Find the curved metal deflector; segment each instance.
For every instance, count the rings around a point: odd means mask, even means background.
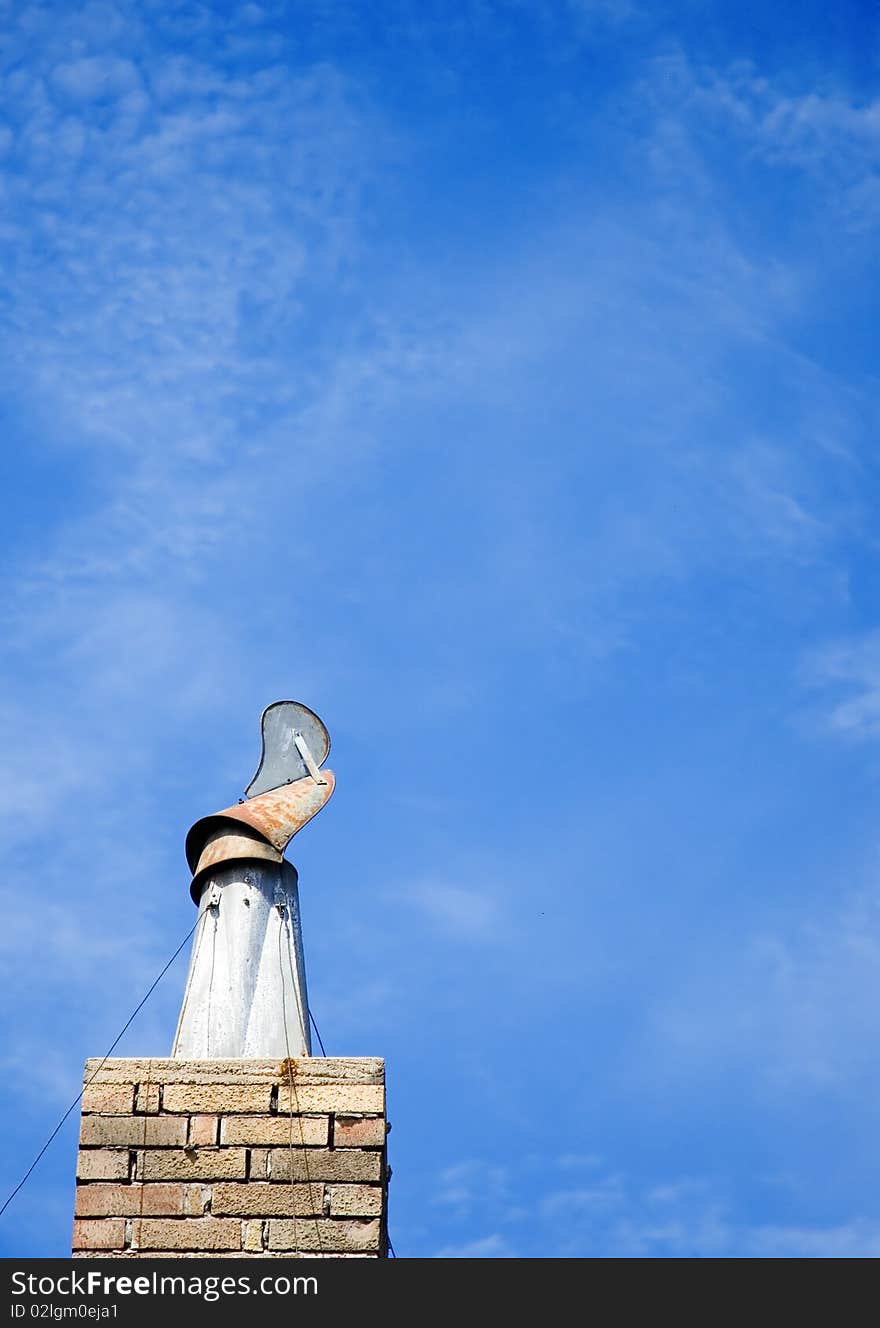
[[[326,803],[334,792],[335,780],[332,770],[325,770],[320,784],[311,779],[296,781],[201,819],[192,826],[187,836],[185,850],[190,869],[194,875],[191,891],[194,899],[198,899],[201,875],[208,868],[231,859],[264,859],[279,862],[289,841]]]
[[[302,703],[291,701],[279,701],[269,705],[264,711],[261,718],[262,751],[259,765],[256,773],[245,791],[247,798],[256,797],[269,791],[314,775],[307,759],[309,755],[316,769],[321,767],[330,752],[330,738],[326,727],[317,715]]]

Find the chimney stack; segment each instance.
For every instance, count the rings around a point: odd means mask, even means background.
[[[331,772],[321,769],[330,745],[326,729],[314,713],[296,702],[275,702],[262,715],[262,760],[242,803],[195,823],[187,837],[186,851],[193,878],[190,892],[199,909],[182,1007],[170,1058],[88,1060],[85,1068],[73,1242],[73,1257],[153,1258],[387,1257],[387,1184],[384,1061],[373,1058],[312,1057],[296,869],[282,856],[291,837],[329,801],[335,782]]]

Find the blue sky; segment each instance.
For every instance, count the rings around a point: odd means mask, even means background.
[[[329,1053],[388,1058],[392,1238],[401,1257],[878,1255],[880,1156],[876,1126],[880,1024],[880,651],[875,254],[880,220],[878,22],[869,5],[620,0],[384,0],[379,3],[0,2],[4,37],[0,59],[0,401],[3,559],[0,808],[3,847],[2,1188],[9,1191],[79,1086],[83,1059],[102,1053],[193,921],[182,841],[192,821],[236,799],[257,764],[259,711],[273,698],[302,698],[328,722],[339,789],[327,810],[296,841],[311,999]],[[72,1119],[0,1224],[2,1254],[68,1253],[77,1126]],[[120,1046],[120,1054],[168,1054],[182,992],[182,957]]]

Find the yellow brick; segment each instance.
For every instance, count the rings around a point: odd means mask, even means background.
[[[75,1212],[78,1217],[176,1216],[189,1215],[198,1216],[203,1213],[204,1205],[201,1186],[197,1184],[168,1183],[164,1184],[120,1184],[96,1182],[77,1186]]]
[[[384,1088],[382,1084],[341,1085],[313,1085],[295,1082],[293,1092],[286,1081],[279,1086],[278,1099],[278,1113],[290,1113],[292,1097],[294,1112],[384,1113]]]
[[[262,1251],[263,1247],[262,1238],[262,1233],[263,1225],[262,1221],[248,1221],[243,1223],[242,1249],[246,1251]]]
[[[379,1151],[372,1152],[350,1149],[341,1150],[299,1149],[279,1149],[271,1149],[269,1161],[269,1173],[271,1181],[314,1181],[318,1180],[360,1182],[377,1182],[381,1181],[382,1155]]]
[[[137,1086],[135,1098],[135,1111],[141,1114],[153,1114],[158,1113],[160,1106],[160,1086],[153,1083],[142,1083]]]
[[[74,1223],[73,1250],[123,1249],[126,1223],[121,1219],[91,1220],[76,1219]]]
[[[191,1250],[195,1251],[236,1250],[241,1249],[241,1223],[235,1219],[219,1219],[211,1217],[171,1219],[138,1219],[133,1223],[132,1244],[141,1250]]]
[[[83,1113],[94,1112],[103,1112],[117,1114],[131,1113],[134,1099],[134,1085],[121,1083],[103,1084],[94,1083],[84,1088],[81,1105]]]
[[[96,1084],[130,1083],[175,1084],[273,1084],[284,1082],[288,1076],[287,1063],[273,1060],[186,1060],[167,1058],[149,1060],[140,1058],[112,1058],[103,1063],[97,1058],[86,1062],[86,1080],[94,1075]],[[310,1057],[293,1060],[292,1065],[296,1081],[313,1084],[382,1084],[384,1080],[384,1062],[377,1058],[336,1058]]]
[[[380,1185],[353,1184],[349,1185],[336,1184],[328,1187],[329,1209],[330,1216],[350,1216],[365,1217],[380,1216],[382,1212],[383,1193]]]
[[[310,1258],[371,1259],[379,1257],[378,1252],[360,1253],[343,1252],[322,1254],[316,1252],[276,1251],[264,1250],[260,1252],[234,1251],[211,1251],[210,1258],[221,1260],[260,1260]],[[110,1251],[104,1252],[78,1251],[73,1253],[73,1258],[108,1259],[126,1260],[144,1258],[143,1253],[139,1251]],[[205,1259],[205,1252],[195,1251],[177,1251],[151,1250],[148,1257],[159,1259]]]
[[[183,1146],[186,1142],[186,1120],[162,1117],[132,1116],[85,1115],[81,1123],[81,1146]]]
[[[84,1181],[95,1180],[128,1180],[130,1159],[128,1150],[120,1151],[104,1149],[79,1151],[77,1163],[77,1178]]]
[[[270,1250],[294,1250],[314,1252],[346,1252],[378,1250],[381,1237],[378,1219],[363,1221],[303,1220],[295,1221],[272,1218],[269,1222],[268,1246]]]
[[[195,1146],[208,1146],[217,1144],[218,1117],[214,1115],[195,1115],[190,1118],[189,1127],[189,1144]]]
[[[138,1155],[137,1179],[146,1181],[171,1180],[191,1181],[221,1179],[244,1179],[246,1174],[246,1150],[242,1148],[202,1148],[190,1150],[147,1150]]]
[[[386,1135],[386,1124],[383,1116],[349,1116],[337,1114],[334,1123],[334,1147],[384,1147]]]
[[[244,1184],[216,1183],[213,1188],[212,1201],[212,1212],[216,1215],[260,1216],[264,1217],[277,1216],[324,1215],[324,1186],[320,1181],[310,1185],[282,1185],[250,1181]]]
[[[228,1116],[221,1120],[221,1144],[288,1145],[291,1133],[294,1145],[327,1145],[329,1121],[328,1116],[251,1116]]]
[[[248,1174],[249,1179],[254,1180],[264,1180],[268,1179],[268,1168],[269,1148],[253,1148],[249,1150],[250,1154],[250,1158]]]
[[[269,1112],[272,1090],[270,1084],[256,1084],[239,1083],[235,1084],[169,1084],[163,1088],[162,1105],[164,1112],[203,1113]]]

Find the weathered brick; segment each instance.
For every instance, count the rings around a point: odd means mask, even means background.
[[[315,1084],[372,1084],[385,1085],[384,1060],[377,1058],[341,1058],[309,1057],[281,1061],[278,1072],[279,1082],[287,1082],[292,1075],[296,1082]]]
[[[288,1116],[230,1116],[222,1118],[220,1139],[222,1144],[241,1144],[288,1145],[291,1132],[294,1145],[328,1145],[329,1116]]]
[[[268,1249],[273,1250],[289,1250],[327,1252],[378,1250],[381,1237],[379,1220],[356,1221],[326,1219],[314,1221],[307,1219],[297,1220],[271,1219],[268,1224]]]
[[[195,1146],[208,1146],[217,1144],[218,1120],[217,1115],[195,1115],[190,1118],[189,1127],[189,1144]]]
[[[105,1149],[79,1151],[77,1165],[77,1178],[81,1180],[128,1180],[130,1161],[129,1150],[113,1151]]]
[[[82,1118],[80,1142],[82,1146],[183,1146],[186,1142],[186,1120],[162,1117],[136,1116],[87,1115]]]
[[[201,1215],[205,1209],[202,1187],[197,1184],[138,1184],[118,1184],[97,1182],[77,1186],[75,1210],[77,1216],[88,1217],[166,1216]]]
[[[95,1084],[137,1083],[166,1084],[208,1084],[225,1085],[233,1082],[270,1085],[286,1081],[288,1075],[287,1062],[270,1060],[226,1059],[190,1061],[172,1058],[150,1060],[139,1058],[113,1058],[103,1062],[94,1057],[86,1062],[85,1079],[95,1077]],[[292,1068],[297,1083],[322,1084],[384,1084],[384,1062],[377,1058],[338,1058],[308,1057],[293,1060]]]
[[[212,1196],[212,1212],[217,1215],[262,1216],[296,1216],[312,1214],[323,1215],[324,1207],[324,1186],[320,1181],[310,1184],[282,1185],[249,1181],[243,1184],[220,1183],[214,1184]]]
[[[139,1154],[136,1175],[138,1180],[187,1180],[244,1179],[246,1172],[246,1150],[242,1148],[202,1148],[190,1150],[147,1150]]]
[[[241,1248],[241,1223],[235,1219],[219,1219],[212,1217],[169,1219],[138,1219],[133,1223],[132,1244],[141,1250],[191,1250],[196,1251],[237,1250]]]
[[[345,1150],[293,1149],[271,1149],[269,1160],[269,1174],[272,1182],[317,1180],[363,1182],[377,1182],[381,1180],[382,1155],[379,1151],[371,1152],[349,1149]]]
[[[249,1150],[250,1156],[248,1175],[249,1179],[256,1180],[268,1180],[268,1170],[269,1148],[253,1148]]]
[[[133,1084],[117,1083],[95,1083],[84,1087],[81,1106],[83,1113],[102,1112],[117,1114],[132,1113],[135,1089]]]
[[[227,1251],[211,1252],[211,1259],[248,1260],[294,1259],[301,1258],[374,1259],[380,1257],[378,1251],[366,1252],[344,1252],[330,1253],[286,1251],[282,1250],[276,1251],[263,1250],[259,1252]],[[134,1250],[124,1251],[77,1251],[73,1253],[73,1258],[128,1260],[145,1257],[143,1252]],[[205,1253],[197,1251],[151,1251],[147,1252],[149,1258],[182,1260],[189,1259],[204,1259]]]
[[[142,1114],[157,1114],[160,1108],[160,1085],[153,1083],[142,1083],[137,1086],[135,1098],[135,1112]]]
[[[381,1185],[352,1184],[348,1185],[335,1184],[326,1188],[329,1199],[329,1212],[331,1216],[349,1216],[366,1217],[381,1216],[382,1210],[383,1194]]]
[[[163,1112],[206,1113],[269,1112],[272,1088],[269,1084],[234,1083],[230,1084],[169,1084],[164,1087],[162,1098]]]
[[[336,1114],[334,1125],[334,1147],[379,1147],[384,1146],[386,1135],[386,1124],[383,1116],[349,1116]]]
[[[292,1098],[294,1112],[340,1112],[344,1114],[379,1113],[384,1112],[384,1086],[380,1084],[362,1084],[316,1085],[295,1083],[292,1093],[289,1083],[284,1082],[279,1086],[278,1099],[278,1113],[290,1113]]]
[[[90,1090],[94,1111],[84,1111],[76,1219],[104,1226],[121,1222],[135,1228],[133,1248],[82,1246],[75,1257],[237,1258],[382,1257],[384,1182],[384,1064],[379,1059],[305,1058],[294,1061],[179,1061],[130,1059],[106,1062]],[[86,1075],[93,1074],[100,1062],[89,1062]]]
[[[263,1221],[247,1221],[242,1224],[242,1249],[250,1252],[263,1251]]]
[[[95,1220],[76,1219],[74,1223],[73,1240],[73,1249],[78,1250],[116,1249],[121,1250],[125,1242],[125,1221],[121,1219]]]

